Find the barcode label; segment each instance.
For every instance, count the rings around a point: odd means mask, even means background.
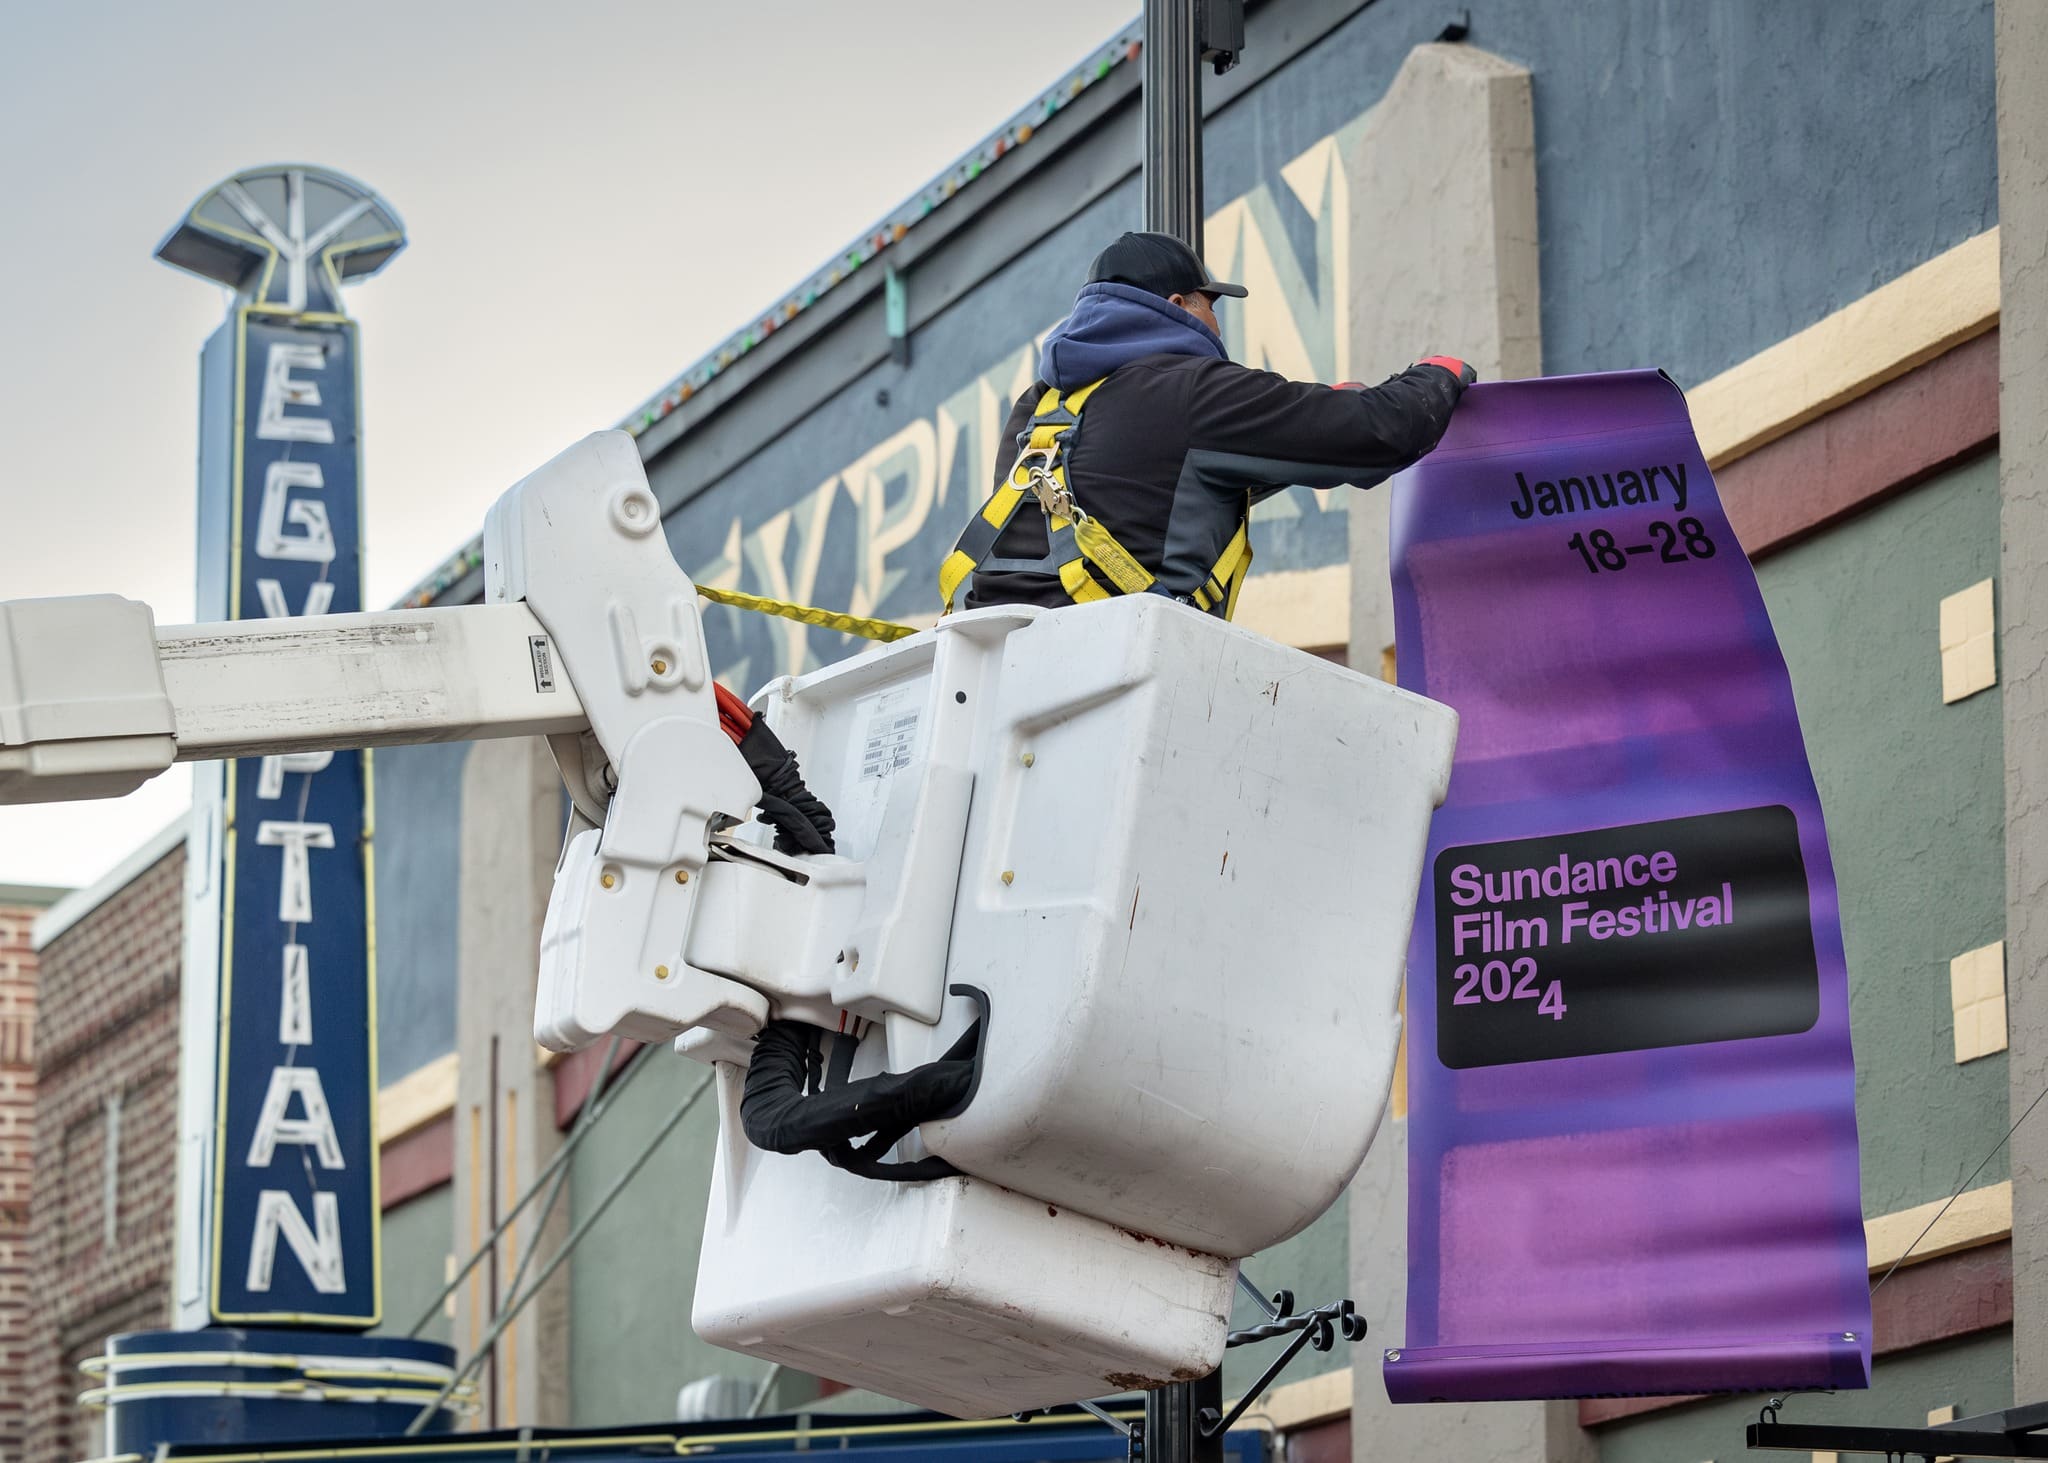
[[[869,721],[863,741],[860,774],[863,779],[888,777],[912,762],[920,713],[916,710],[900,711],[879,708]]]

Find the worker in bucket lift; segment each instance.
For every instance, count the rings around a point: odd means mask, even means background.
[[[1012,603],[1057,606],[1140,592],[1160,592],[1228,619],[1249,567],[1248,516],[1252,503],[1291,484],[1372,487],[1434,448],[1474,371],[1457,358],[1431,357],[1375,388],[1300,383],[1229,362],[1217,327],[1215,300],[1247,291],[1213,279],[1192,249],[1166,234],[1126,233],[1097,257],[1070,317],[1047,338],[1038,381],[1016,403],[1005,432],[993,496],[969,525],[941,569],[941,593],[949,612],[969,577],[968,607]],[[826,1032],[797,1020],[773,1020],[758,1035],[741,1102],[742,1127],[755,1147],[784,1154],[815,1150],[840,1169],[880,1180],[925,1179],[959,1172],[936,1155],[888,1162],[891,1147],[922,1122],[953,1115],[971,1097],[982,1022],[976,1021],[939,1059],[905,1071],[850,1079],[855,1041]],[[721,719],[763,784],[762,814],[785,852],[832,852],[832,814],[804,788],[794,761],[766,726],[720,688]]]
[[[1290,485],[1371,488],[1434,448],[1475,370],[1459,359],[1432,355],[1376,387],[1305,383],[1229,361],[1214,312],[1219,297],[1244,298],[1246,288],[1213,279],[1195,252],[1170,234],[1127,232],[1097,256],[1072,312],[1044,343],[1037,380],[1016,402],[1000,442],[993,495],[967,526],[940,571],[940,590],[949,613],[967,580],[966,608],[1015,603],[1052,607],[1141,592],[1161,593],[1228,619],[1252,560],[1248,520],[1252,504]]]

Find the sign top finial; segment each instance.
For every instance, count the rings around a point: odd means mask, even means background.
[[[240,171],[202,196],[156,248],[156,256],[167,263],[233,288],[244,302],[288,310],[342,312],[341,284],[375,274],[406,244],[403,223],[388,203],[362,183],[330,169],[287,163]]]

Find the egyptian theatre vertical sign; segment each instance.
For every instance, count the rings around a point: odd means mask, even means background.
[[[175,1324],[307,1324],[362,1328],[379,1322],[371,754],[346,751],[249,758],[197,768],[188,864]],[[202,350],[197,614],[199,619],[285,619],[362,611],[362,484],[356,327],[343,308],[342,285],[377,272],[406,242],[396,213],[362,184],[319,168],[288,166],[244,171],[205,194],[156,250],[160,259],[232,289],[230,313]]]

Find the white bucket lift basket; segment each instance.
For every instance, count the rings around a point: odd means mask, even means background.
[[[1400,1038],[1398,995],[1431,812],[1445,794],[1457,720],[1444,707],[1153,595],[1051,611],[1004,607],[949,617],[933,631],[764,690],[755,700],[838,820],[838,856],[866,867],[853,936],[829,968],[796,974],[817,932],[722,896],[707,876],[687,962],[769,991],[774,1012],[859,1034],[855,1077],[936,1059],[977,1014],[949,985],[979,986],[991,1001],[980,1084],[966,1110],[905,1140],[896,1156],[940,1155],[967,1176],[914,1184],[854,1177],[815,1154],[781,1156],[752,1148],[739,1124],[747,1041],[699,1029],[679,1045],[720,1065],[721,1134],[692,1320],[715,1343],[959,1416],[989,1415],[1197,1376],[1220,1364],[1237,1260],[1297,1233],[1328,1208],[1357,1170],[1382,1118]]]

